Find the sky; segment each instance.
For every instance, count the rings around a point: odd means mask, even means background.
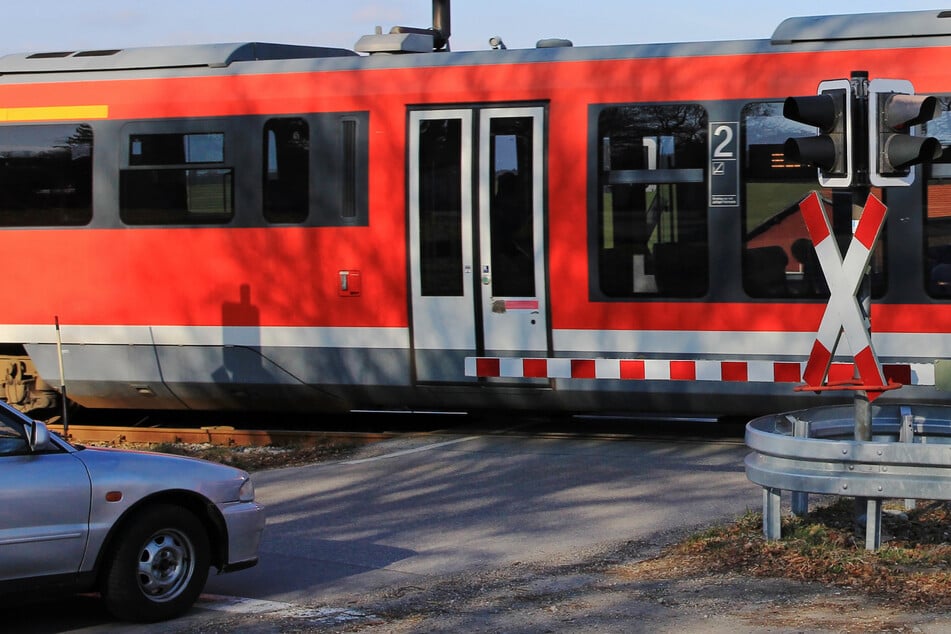
[[[376,25],[388,32],[393,25],[426,27],[432,24],[432,0],[138,0],[31,0],[5,3],[0,30],[0,56],[5,54],[226,42],[261,41],[352,48],[361,35],[372,33]],[[768,0],[651,0],[454,0],[451,10],[452,50],[485,50],[491,36],[500,36],[509,48],[531,48],[538,39],[557,37],[571,39],[577,47],[586,45],[768,38],[785,17],[942,8],[932,0],[799,0],[793,4]]]

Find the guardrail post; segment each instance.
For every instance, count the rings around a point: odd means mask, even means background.
[[[914,426],[913,428],[914,418],[909,405],[900,405],[901,424],[899,434],[899,441],[905,443],[914,443]],[[917,500],[907,497],[904,501],[904,507],[906,512],[915,509]]]
[[[882,500],[868,498],[866,506],[866,550],[871,551],[875,551],[879,549],[881,545],[881,528]]]
[[[791,496],[791,507],[792,513],[798,517],[804,516],[808,512],[809,496],[808,492],[802,491],[792,491]],[[808,438],[810,433],[810,422],[796,417],[791,417],[787,416],[787,419],[791,419],[793,423],[794,436],[798,438]]]
[[[768,540],[777,540],[781,538],[781,489],[769,487],[763,487],[763,531],[764,537]]]

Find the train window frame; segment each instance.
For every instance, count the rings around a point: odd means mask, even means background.
[[[63,226],[84,226],[92,223],[93,213],[95,142],[95,130],[89,122],[56,122],[52,123],[13,123],[0,126],[0,227]],[[5,141],[16,134],[24,135],[14,150],[4,151]],[[25,159],[33,165],[28,169],[33,178],[17,177],[16,170],[23,171]],[[64,154],[67,150],[70,169],[62,169]],[[55,160],[57,166],[35,169],[38,163],[51,164]],[[44,138],[42,143],[28,136],[31,131]],[[42,174],[45,178],[37,181],[36,174]]]
[[[708,174],[709,114],[704,104],[694,102],[589,104],[589,183],[588,204],[590,296],[596,301],[695,300],[708,295],[711,289],[709,235]],[[622,218],[614,201],[626,195],[628,212]],[[627,122],[613,127],[611,117],[627,118]]]
[[[224,119],[189,119],[148,122],[131,122],[124,125],[120,137],[119,196],[119,217],[125,225],[183,226],[228,224],[235,218],[235,159],[231,141],[234,137],[232,122]],[[199,156],[191,157],[191,140],[213,140],[214,155],[207,155],[208,147],[194,146]],[[142,156],[142,146],[135,146],[147,137],[155,142],[157,149],[154,156]],[[181,153],[171,148],[175,139],[182,140]],[[156,206],[158,200],[164,204]]]

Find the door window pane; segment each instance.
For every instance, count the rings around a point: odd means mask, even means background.
[[[492,295],[496,297],[530,297],[535,295],[535,256],[533,242],[534,229],[533,220],[534,203],[533,180],[533,119],[529,117],[493,118],[490,124],[490,156],[492,197],[490,202],[492,285]]]
[[[462,257],[462,191],[461,187],[462,169],[462,123],[460,119],[421,120],[419,131],[419,223],[421,292],[423,296],[464,296],[464,285]]]

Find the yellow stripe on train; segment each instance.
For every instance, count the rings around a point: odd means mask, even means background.
[[[0,122],[79,120],[98,119],[108,119],[109,105],[76,105],[71,106],[14,107],[10,108],[0,107]]]

